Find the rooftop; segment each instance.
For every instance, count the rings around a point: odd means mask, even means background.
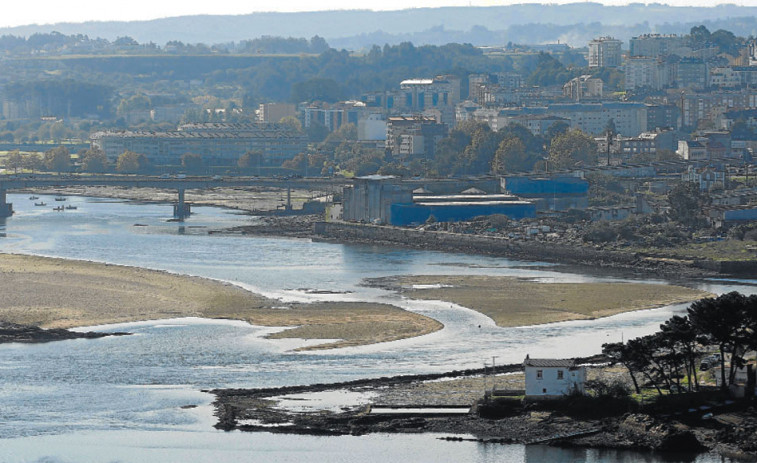
[[[575,360],[569,359],[540,359],[530,358],[527,355],[522,365],[529,367],[542,367],[569,368],[577,366]]]

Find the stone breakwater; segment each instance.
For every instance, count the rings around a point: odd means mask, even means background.
[[[742,272],[745,268],[728,268],[717,262],[705,262],[644,256],[633,253],[599,249],[588,246],[567,245],[501,237],[465,234],[376,225],[336,222],[318,222],[314,224],[313,232],[316,238],[330,241],[406,247],[428,250],[488,255],[533,261],[540,261],[582,266],[613,268],[626,271],[640,271],[674,277],[701,277],[731,270]]]

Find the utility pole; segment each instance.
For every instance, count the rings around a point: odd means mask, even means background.
[[[495,361],[498,356],[492,356],[492,393],[493,395],[496,387],[496,365]]]

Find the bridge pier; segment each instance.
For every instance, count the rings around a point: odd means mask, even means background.
[[[7,203],[7,189],[0,189],[0,217],[10,217],[13,213],[12,203]]]
[[[180,221],[184,221],[191,213],[191,209],[189,204],[185,202],[185,189],[178,189],[178,202],[174,204],[173,209],[173,217]]]

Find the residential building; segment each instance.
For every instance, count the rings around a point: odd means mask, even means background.
[[[386,140],[387,130],[387,121],[383,114],[375,113],[370,113],[359,119],[357,124],[358,140],[363,141],[375,141]]]
[[[387,121],[386,149],[396,158],[403,162],[409,161],[415,158],[434,158],[436,143],[447,135],[447,126],[430,117],[418,115],[416,116],[401,116],[389,117]]]
[[[523,363],[525,374],[525,393],[526,399],[541,399],[558,398],[573,393],[585,394],[586,368],[576,364],[575,360],[569,359],[532,359],[527,355]]]
[[[339,130],[343,125],[350,124],[357,126],[359,120],[363,114],[367,112],[367,107],[364,102],[352,100],[332,104],[322,103],[313,103],[306,106],[300,106],[300,112],[302,115],[303,127],[308,128],[314,123],[319,123],[327,128],[331,131]]]
[[[400,83],[400,88],[404,95],[404,107],[415,112],[420,112],[428,108],[443,106],[448,106],[453,107],[460,101],[461,83],[460,79],[454,76],[438,76],[432,79],[411,79],[405,80]]]
[[[719,189],[721,190],[725,188],[727,178],[725,170],[722,168],[717,168],[713,166],[698,167],[692,166],[688,166],[687,170],[682,175],[682,180],[688,182],[692,182],[698,185],[700,190],[705,191],[710,191],[714,189]]]
[[[676,55],[680,57],[685,57],[691,55],[691,49],[686,46],[686,38],[673,34],[644,34],[630,39],[630,57],[654,57],[672,55]]]
[[[603,95],[603,81],[598,78],[592,78],[591,75],[583,75],[570,80],[563,87],[563,94],[565,97],[578,102],[588,99],[600,99]]]
[[[757,107],[757,90],[753,89],[744,89],[737,91],[717,91],[705,93],[697,92],[682,92],[676,97],[680,98],[682,110],[681,114],[683,127],[693,128],[697,126],[700,121],[707,120],[716,122],[719,116],[730,110],[737,110]]]
[[[543,136],[551,126],[557,123],[563,123],[570,126],[571,120],[563,117],[548,115],[532,115],[524,114],[522,115],[505,119],[506,125],[513,124],[518,124],[528,129],[533,134],[539,136]]]
[[[695,58],[684,58],[678,61],[675,80],[678,88],[704,89],[708,83],[708,65],[704,60]]]
[[[588,61],[590,68],[597,67],[619,67],[621,64],[621,55],[622,41],[609,37],[602,37],[592,40],[588,45],[589,50]]]
[[[675,152],[684,159],[694,161],[707,160],[708,158],[706,146],[701,141],[688,141],[682,140],[678,142],[678,150]]]
[[[664,58],[652,57],[630,57],[624,64],[624,80],[626,90],[632,90],[640,88],[647,88],[657,90],[669,87],[672,83],[673,69],[670,62]]]
[[[279,123],[284,117],[297,117],[298,114],[296,105],[289,103],[265,103],[259,105],[258,114],[258,120],[262,122]]]

